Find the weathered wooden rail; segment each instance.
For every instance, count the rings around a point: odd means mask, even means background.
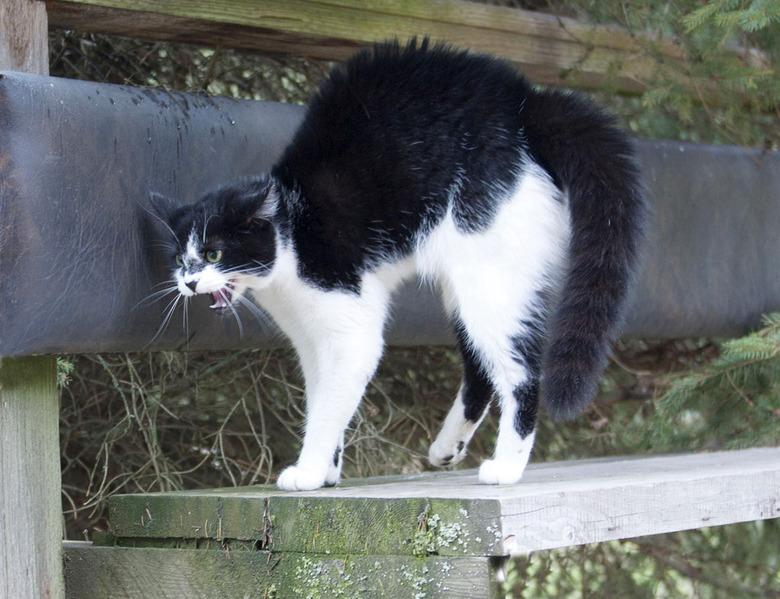
[[[107,351],[229,349],[266,344],[272,332],[246,312],[243,338],[233,320],[214,318],[206,300],[191,302],[189,329],[173,325],[157,336],[163,304],[145,301],[169,273],[148,246],[155,241],[147,235],[145,204],[152,191],[191,201],[218,182],[270,168],[302,117],[302,107],[269,102],[255,102],[12,73],[0,77],[2,200],[0,262],[3,292],[0,296],[0,356]],[[775,200],[780,184],[780,156],[755,150],[660,141],[635,140],[655,214],[644,270],[624,328],[624,335],[660,338],[736,334],[760,323],[760,316],[777,308],[780,291],[780,236],[776,235],[780,206]],[[452,340],[436,295],[414,282],[402,290],[388,334],[391,344],[443,344]]]
[[[246,321],[243,339],[232,325],[210,318],[205,304],[195,306],[189,337],[176,326],[150,343],[159,323],[161,306],[139,304],[163,275],[145,247],[142,203],[151,190],[190,199],[218,181],[269,167],[300,119],[300,108],[70,81],[9,72],[17,69],[46,74],[47,9],[54,24],[119,33],[214,43],[236,39],[238,46],[318,54],[333,45],[335,58],[372,37],[350,42],[348,17],[378,24],[372,35],[430,33],[487,51],[484,40],[495,34],[512,53],[514,36],[542,52],[511,55],[518,64],[540,63],[537,75],[560,73],[567,63],[546,60],[574,29],[523,14],[457,2],[405,3],[413,13],[400,20],[399,4],[389,1],[369,10],[354,0],[266,2],[257,11],[240,2],[71,0],[4,0],[0,7],[0,104],[0,357],[0,535],[0,598],[65,597],[61,559],[56,377],[52,353],[190,348],[231,348],[264,343],[269,332]],[[116,498],[112,506],[112,538],[99,545],[66,543],[68,597],[265,597],[306,590],[321,576],[349,592],[423,593],[470,597],[490,596],[496,561],[514,552],[778,516],[780,449],[719,454],[584,462],[533,466],[523,484],[502,489],[472,485],[469,473],[426,474],[413,480],[353,481],[337,489],[291,496],[266,488]],[[777,155],[731,148],[637,141],[655,214],[645,272],[625,328],[628,335],[660,337],[739,333],[756,324],[762,313],[780,308],[780,160]],[[406,289],[389,335],[393,343],[441,343],[449,341],[434,297]],[[348,528],[345,513],[367,515],[368,528]],[[623,38],[610,34],[593,43],[607,47]],[[467,545],[468,555],[450,549]],[[343,544],[348,533],[360,539]]]
[[[261,2],[229,0],[46,0],[50,23],[59,28],[113,33],[125,36],[167,39],[210,45],[220,45],[270,53],[283,53],[329,60],[344,60],[360,46],[391,38],[428,35],[481,51],[504,56],[515,63],[537,82],[578,87],[600,87],[608,80],[612,87],[626,93],[637,93],[645,90],[660,60],[670,63],[681,63],[682,50],[675,40],[632,34],[614,27],[586,25],[573,20],[534,12],[457,0],[384,0],[372,2],[361,0],[265,0]]]

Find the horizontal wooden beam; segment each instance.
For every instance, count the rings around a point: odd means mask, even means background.
[[[285,493],[269,486],[140,495],[118,496],[111,500],[110,521],[116,544],[132,546],[266,549],[276,553],[383,555],[474,557],[497,556],[741,522],[780,517],[780,447],[705,454],[600,459],[531,465],[518,485],[499,487],[480,485],[474,471],[448,472],[347,481],[340,487],[304,493]]]
[[[541,13],[456,0],[384,0],[369,3],[362,0],[266,0],[254,2],[239,0],[45,0],[51,27],[229,47],[272,53],[291,54],[329,60],[343,60],[358,47],[386,39],[428,35],[435,39],[505,57],[515,63],[535,81],[546,84],[594,88],[608,83],[621,92],[636,93],[644,91],[660,59],[666,62],[681,62],[681,50],[674,41],[633,35],[614,27],[590,25]]]
[[[217,597],[224,599],[295,599],[303,597],[358,597],[368,599],[386,597],[415,597],[457,599],[487,599],[498,596],[492,563],[488,558],[461,557],[457,558],[434,557],[424,558],[393,556],[362,556],[289,554],[279,555],[266,551],[195,550],[101,547],[82,542],[65,542],[64,547],[67,599],[94,599],[108,597],[115,599],[202,599]]]
[[[192,299],[186,325],[179,309],[164,328],[167,299],[152,301],[171,274],[154,248],[157,243],[143,209],[151,190],[186,202],[228,180],[269,170],[290,140],[303,115],[303,106],[249,101],[0,72],[0,231],[6,238],[0,246],[0,355],[175,349],[206,350],[262,347],[275,339],[268,321],[240,308],[241,329],[236,319],[216,317],[206,296]],[[639,159],[653,211],[643,271],[622,333],[629,337],[660,338],[740,335],[760,324],[762,315],[780,309],[780,203],[774,201],[780,188],[780,155],[756,150],[637,140]],[[451,327],[432,288],[412,280],[399,293],[388,328],[389,344],[427,345],[453,342]]]

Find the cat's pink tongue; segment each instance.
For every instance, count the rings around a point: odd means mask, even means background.
[[[229,304],[226,298],[226,290],[211,293],[214,303],[210,307],[210,308],[219,310],[223,309],[228,308]]]

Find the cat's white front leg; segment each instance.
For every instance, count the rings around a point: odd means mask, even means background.
[[[365,285],[360,296],[336,292],[322,292],[317,301],[311,303],[314,313],[307,314],[307,331],[299,336],[290,335],[300,357],[306,385],[307,419],[302,449],[297,463],[282,472],[277,481],[278,487],[284,490],[312,490],[325,485],[335,485],[339,481],[342,461],[344,432],[357,408],[367,385],[375,370],[383,349],[383,332],[387,295],[377,292],[379,298],[370,296],[370,286]]]
[[[305,491],[317,489],[325,485],[326,477],[322,475],[327,471],[317,464],[308,464],[300,465],[296,465],[288,467],[280,474],[277,480],[277,485],[281,490],[290,491]]]
[[[343,448],[339,445],[330,460],[323,462],[318,455],[313,456],[302,453],[297,463],[283,470],[277,481],[277,485],[280,489],[289,491],[312,490],[325,486],[335,486],[340,479]]]
[[[325,486],[335,486],[340,481],[341,468],[343,460],[343,432],[330,460],[323,461],[320,454],[315,450],[319,447],[329,445],[330,439],[324,438],[314,439],[314,435],[305,437],[304,450],[307,446],[307,440],[311,438],[308,442],[308,446],[313,449],[301,452],[298,462],[282,471],[277,480],[277,485],[280,489],[289,491],[312,490]]]
[[[340,478],[344,447],[344,433],[362,398],[367,384],[374,372],[381,353],[381,335],[373,347],[365,346],[363,352],[331,350],[332,354],[322,361],[326,372],[314,378],[314,384],[310,384],[311,377],[307,377],[306,405],[306,428],[300,455],[296,464],[283,470],[276,483],[279,488],[288,491],[307,491],[337,484]]]
[[[381,351],[381,337],[372,344],[364,343],[362,352],[331,349],[332,354],[321,362],[325,372],[316,377],[316,383],[311,391],[307,393],[307,421],[302,450],[297,463],[285,469],[276,481],[279,488],[290,491],[311,490],[324,486],[333,486],[339,482],[342,461],[344,432],[359,404],[366,386],[376,367]],[[353,340],[348,346],[358,340]]]

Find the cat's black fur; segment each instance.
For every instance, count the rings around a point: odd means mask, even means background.
[[[557,186],[568,194],[573,230],[569,269],[545,357],[544,396],[546,408],[556,419],[576,416],[593,397],[606,360],[608,344],[633,275],[646,210],[630,145],[625,135],[614,127],[613,118],[580,96],[561,91],[537,91],[508,64],[485,56],[422,43],[419,49],[413,43],[403,50],[391,43],[357,55],[345,67],[335,69],[309,105],[307,118],[272,173],[288,188],[297,189],[307,201],[306,210],[292,216],[303,275],[326,288],[357,288],[360,274],[373,262],[372,256],[408,253],[419,230],[431,226],[445,213],[454,166],[468,167],[469,182],[453,209],[457,225],[465,231],[478,230],[489,222],[495,209],[494,188],[511,186],[520,146],[550,174]]]
[[[536,90],[506,62],[424,41],[401,46],[391,42],[365,50],[332,71],[310,103],[305,120],[271,174],[233,183],[210,193],[193,207],[157,207],[178,241],[175,253],[180,259],[190,251],[191,260],[177,272],[180,292],[195,288],[210,264],[197,258],[198,251],[219,250],[227,283],[204,284],[196,291],[235,300],[247,287],[272,314],[285,312],[259,281],[274,271],[279,252],[291,251],[295,261],[295,276],[312,297],[363,296],[368,277],[413,255],[419,263],[426,242],[450,218],[459,240],[481,239],[506,226],[496,223],[507,203],[524,201],[513,195],[526,175],[548,190],[542,215],[567,209],[569,234],[560,273],[551,257],[549,273],[533,279],[529,302],[506,335],[512,348],[512,359],[524,371],[512,393],[516,412],[511,422],[522,440],[534,431],[539,393],[555,419],[576,416],[594,396],[635,270],[647,211],[630,142],[614,125],[613,119],[583,97],[565,92]],[[495,370],[464,319],[464,309],[456,305],[451,313],[464,362],[461,417],[476,426],[492,396],[498,392]],[[294,341],[309,338],[281,316],[278,321]],[[304,374],[318,381],[325,375],[304,363]],[[341,455],[341,444],[321,448],[328,456]],[[284,488],[310,488],[319,484],[280,482]],[[463,451],[466,438],[455,442],[454,457]],[[250,274],[246,280],[230,278],[236,271]],[[309,349],[297,345],[303,362]],[[500,259],[524,261],[524,255]],[[335,482],[330,470],[325,483]]]

